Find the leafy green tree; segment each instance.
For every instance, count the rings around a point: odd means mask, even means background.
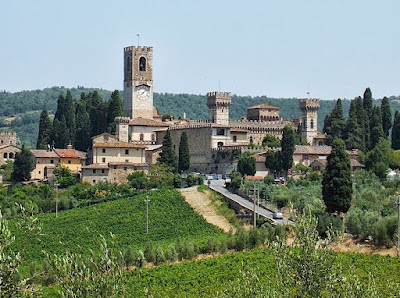
[[[389,135],[389,130],[391,129],[392,125],[392,116],[390,103],[388,98],[385,96],[382,101],[381,106],[382,121],[383,131],[387,138]]]
[[[336,211],[345,213],[350,207],[352,192],[352,182],[350,160],[348,155],[345,150],[345,146],[343,140],[339,139],[335,139],[332,144],[332,150],[327,159],[327,165],[323,176],[322,185],[322,196],[328,211],[332,213]]]
[[[399,111],[396,111],[394,117],[393,127],[392,131],[392,135],[391,137],[392,143],[391,145],[394,150],[399,150],[400,148],[400,115]]]
[[[177,157],[174,148],[170,132],[168,129],[164,137],[163,142],[162,151],[158,160],[159,163],[164,165],[170,169],[171,171],[176,172],[177,168]]]
[[[43,110],[41,113],[39,123],[39,130],[36,148],[39,149],[47,149],[47,145],[51,145],[52,131],[52,124],[48,114],[47,110]]]
[[[71,173],[71,172],[67,167],[58,165],[55,169],[54,171],[54,175],[57,177],[57,181],[60,185],[61,188],[65,188],[69,186],[73,185],[77,183],[77,177]]]
[[[181,172],[188,170],[190,166],[190,156],[188,138],[186,131],[184,131],[181,136],[179,148],[179,154],[178,171]]]
[[[253,176],[256,172],[256,161],[255,157],[248,152],[245,152],[240,156],[237,167],[239,173],[240,172],[242,176],[247,175]]]
[[[383,130],[382,121],[381,111],[379,107],[377,107],[379,106],[373,107],[372,111],[373,111],[372,115],[370,119],[370,145],[369,150],[373,149],[378,143],[380,139],[381,138],[385,137]]]
[[[24,146],[22,146],[21,151],[21,152],[16,153],[15,158],[13,169],[13,170],[11,174],[11,179],[13,183],[15,183],[25,181],[29,181],[31,177],[31,172],[33,169],[33,157],[30,151]]]
[[[282,149],[281,153],[282,157],[282,169],[287,172],[292,166],[293,162],[293,155],[295,148],[295,137],[296,139],[295,133],[293,128],[289,126],[285,126],[283,130],[283,134],[281,144]]]
[[[113,134],[116,130],[116,125],[114,121],[115,117],[122,116],[124,116],[123,104],[118,90],[112,91],[111,98],[108,104],[107,117],[108,127],[108,131]]]
[[[280,151],[274,151],[270,150],[265,153],[266,160],[265,164],[268,169],[275,175],[282,170],[282,155]]]
[[[381,138],[376,146],[367,154],[365,164],[367,170],[372,170],[377,176],[381,178],[385,178],[390,162],[391,150],[389,142],[385,138]]]
[[[263,147],[265,147],[276,148],[281,146],[281,140],[280,140],[275,136],[270,134],[266,134],[264,138],[263,139],[262,143]]]

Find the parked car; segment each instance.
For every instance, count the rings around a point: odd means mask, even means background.
[[[280,212],[274,212],[273,215],[273,219],[283,219],[283,214]]]

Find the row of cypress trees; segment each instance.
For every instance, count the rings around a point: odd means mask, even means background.
[[[69,143],[73,144],[76,149],[85,151],[89,148],[91,137],[106,132],[114,133],[116,128],[114,121],[115,117],[120,116],[124,116],[123,106],[119,91],[115,90],[108,101],[104,101],[96,91],[87,94],[82,93],[79,100],[74,100],[69,89],[65,96],[60,93],[57,103],[57,109],[52,122],[47,111],[43,110],[40,116],[38,137],[36,149],[45,149],[49,146],[53,145],[57,148],[66,148]]]
[[[168,168],[174,173],[178,172],[179,173],[183,172],[189,169],[190,165],[190,154],[189,150],[188,137],[186,131],[182,132],[180,140],[178,157],[176,154],[173,143],[171,135],[168,129],[163,140],[163,148],[158,161],[159,163],[164,165]]]

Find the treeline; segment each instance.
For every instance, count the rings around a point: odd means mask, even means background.
[[[105,102],[97,91],[86,93],[82,92],[79,99],[73,99],[71,91],[67,90],[66,95],[60,94],[57,101],[57,109],[52,122],[47,111],[43,110],[40,116],[38,137],[36,147],[38,149],[45,149],[52,145],[56,148],[65,148],[71,143],[77,150],[87,150],[90,145],[91,137],[106,132],[114,133],[116,128],[114,121],[115,117],[124,115],[122,101],[118,89],[111,93],[111,98]]]
[[[390,101],[387,97],[383,98],[379,105],[375,105],[372,96],[371,88],[367,88],[362,97],[360,96],[351,101],[347,119],[344,116],[341,98],[337,100],[332,112],[325,117],[324,122],[323,132],[327,134],[327,144],[330,145],[337,138],[343,139],[347,150],[357,149],[361,151],[361,156],[365,163],[367,170],[373,170],[378,177],[382,178],[386,177],[388,167],[399,168],[400,157],[394,150],[400,149],[400,143],[399,139],[400,133],[400,115],[398,111],[395,112],[394,121]],[[389,138],[391,131],[391,138]]]

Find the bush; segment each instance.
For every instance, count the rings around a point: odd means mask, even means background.
[[[136,266],[138,268],[142,268],[146,263],[146,259],[142,250],[139,250],[133,253],[133,263],[132,265]]]
[[[155,262],[156,260],[156,254],[155,254],[152,242],[147,242],[144,253],[145,258],[147,262]]]
[[[163,249],[160,247],[158,247],[155,254],[155,264],[157,265],[161,265],[159,264],[165,263],[166,260]]]
[[[235,246],[236,250],[240,251],[244,250],[247,246],[247,241],[248,243],[246,232],[242,229],[240,229],[236,235],[236,239]]]
[[[374,230],[372,236],[375,244],[379,246],[385,246],[389,249],[394,244],[396,236],[397,226],[397,218],[394,216],[391,217],[383,218],[378,221],[374,226]]]
[[[373,236],[374,232],[374,226],[379,221],[379,217],[376,212],[368,211],[364,211],[356,207],[351,207],[349,211],[346,216],[345,222],[346,226],[346,230],[357,238],[359,238],[362,240],[366,239],[370,236]]]
[[[189,174],[187,177],[186,182],[188,187],[190,187],[196,185],[196,178],[193,174]]]
[[[330,227],[332,227],[332,231],[336,233],[340,233],[342,229],[343,225],[341,218],[339,216],[335,216],[331,214],[327,213],[322,213],[324,214],[317,214],[318,221],[317,228],[318,233],[320,237],[325,238],[327,237],[327,231],[328,231]]]
[[[238,172],[232,172],[231,175],[231,180],[230,187],[235,190],[240,188],[242,183],[242,175]]]
[[[182,178],[180,174],[175,174],[173,178],[173,184],[174,188],[181,188],[182,186]]]
[[[307,176],[307,179],[311,181],[319,181],[321,180],[321,176],[318,172],[314,171],[310,172]]]
[[[165,252],[165,256],[166,260],[173,262],[177,260],[179,256],[178,257],[178,253],[174,245],[170,245],[166,250]]]

